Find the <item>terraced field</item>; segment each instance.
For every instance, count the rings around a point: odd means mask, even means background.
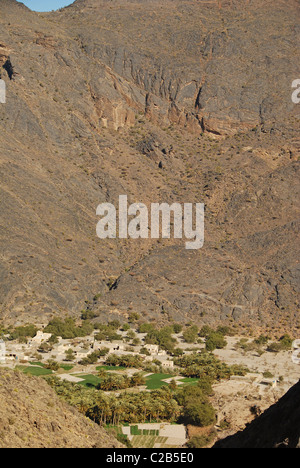
[[[132,446],[135,448],[154,448],[155,443],[156,444],[161,444],[161,445],[161,449],[166,447],[162,447],[162,445],[166,444],[168,438],[159,436],[153,436],[147,435],[149,436],[140,435],[142,436],[134,436],[132,440],[131,441]]]

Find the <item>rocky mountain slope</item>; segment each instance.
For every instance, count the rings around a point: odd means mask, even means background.
[[[300,382],[288,391],[289,392],[281,399],[250,424],[249,424],[245,430],[227,438],[219,441],[215,444],[214,448],[300,448]]]
[[[0,447],[5,448],[105,448],[123,447],[120,443],[97,425],[61,400],[57,396],[50,386],[40,378],[25,376],[22,372],[0,369]]]
[[[0,54],[1,76],[7,84],[7,103],[0,105],[0,189],[1,193],[0,234],[0,315],[6,322],[20,323],[35,319],[44,322],[54,315],[78,314],[87,304],[103,317],[124,317],[134,311],[162,323],[169,319],[201,322],[234,321],[283,329],[294,329],[299,323],[299,107],[291,101],[292,81],[298,77],[299,5],[297,1],[180,1],[78,0],[58,13],[36,14],[14,0],[0,0]],[[103,202],[115,203],[122,194],[127,194],[129,202],[206,203],[205,245],[200,251],[187,251],[182,240],[101,240],[96,237],[96,207]]]

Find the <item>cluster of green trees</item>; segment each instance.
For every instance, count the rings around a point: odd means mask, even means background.
[[[120,355],[110,354],[106,360],[106,365],[110,366],[119,367],[132,368],[136,368],[138,369],[143,368],[144,363],[143,358],[139,355],[130,354],[126,355]]]
[[[204,379],[209,378],[213,381],[218,381],[222,379],[229,379],[233,375],[246,375],[249,371],[243,366],[236,366],[238,365],[229,366],[216,358],[213,354],[204,351],[200,353],[194,353],[190,355],[186,355],[175,360],[175,365],[180,367],[180,373],[185,376],[188,377]]]
[[[143,333],[147,333],[145,340],[145,344],[158,344],[162,349],[166,350],[169,354],[176,355],[180,355],[180,348],[175,348],[177,340],[171,335],[180,333],[183,329],[182,335],[186,343],[194,343],[201,342],[201,337],[206,339],[206,348],[208,351],[212,351],[226,347],[227,343],[224,337],[227,335],[229,336],[233,334],[233,331],[228,327],[219,327],[215,330],[208,326],[204,326],[201,330],[195,325],[190,324],[186,326],[184,330],[180,324],[175,324],[158,329],[151,323],[144,323],[139,326],[138,332]]]
[[[159,329],[152,323],[143,323],[139,325],[138,330],[139,333],[146,333],[145,344],[155,344],[172,356],[179,356],[184,353],[180,348],[176,347],[177,343],[176,338],[172,335],[181,333],[183,329],[182,325],[176,323]],[[148,354],[146,350],[142,349],[141,354]],[[190,342],[194,342],[195,335],[194,337]],[[191,331],[193,328],[191,326]]]
[[[90,335],[95,330],[99,330],[95,338],[99,341],[116,341],[123,340],[129,342],[135,346],[142,344],[130,325],[140,319],[137,315],[133,314],[130,318],[128,323],[122,323],[116,319],[107,323],[107,324],[92,322],[97,316],[91,309],[82,310],[81,317],[82,322],[79,326],[74,319],[70,317],[64,319],[58,318],[54,318],[49,322],[44,331],[53,335],[53,338],[60,336],[64,339],[71,339]],[[145,344],[156,344],[173,356],[180,356],[182,352],[181,348],[176,347],[177,341],[174,335],[182,332],[184,340],[189,343],[201,342],[201,337],[205,337],[207,350],[211,351],[225,347],[227,343],[224,336],[229,335],[233,332],[229,327],[219,327],[215,330],[205,325],[200,331],[196,325],[189,324],[183,329],[182,325],[176,323],[159,329],[152,323],[139,323],[136,330],[140,333],[146,333]],[[26,342],[28,338],[35,336],[37,329],[34,325],[27,325],[23,327],[18,327],[10,331],[10,339],[18,339],[21,341]],[[124,337],[118,332],[119,330],[128,331],[127,335]]]
[[[82,359],[79,363],[79,364],[84,365],[96,364],[100,358],[105,356],[109,353],[109,349],[107,348],[102,348],[102,349],[94,351],[94,352],[90,354],[86,357]]]
[[[155,330],[156,330],[156,326],[152,323],[148,323],[144,322],[144,323],[139,324],[138,328],[138,332],[141,333],[149,333]],[[182,331],[183,328],[182,325],[175,323],[176,324],[169,325],[168,328],[171,333],[178,334]]]
[[[207,377],[203,379],[202,384],[195,386],[187,386],[177,392],[177,401],[182,407],[182,418],[185,424],[189,424],[202,427],[213,425],[216,421],[216,414],[214,409],[209,400],[209,397],[212,393],[211,382],[210,378]]]
[[[267,351],[276,353],[282,351],[286,351],[291,349],[293,342],[293,340],[289,335],[285,334],[276,342],[273,342],[268,345],[267,350]]]
[[[117,396],[115,394],[109,395],[100,390],[88,389],[82,386],[63,381],[54,376],[50,376],[46,378],[49,384],[55,389],[57,393],[72,405],[77,407],[80,411],[93,420],[101,425],[111,425],[115,426],[128,423],[130,424],[160,421],[185,423],[204,427],[215,423],[216,419],[216,415],[214,409],[209,401],[209,396],[211,393],[210,381],[206,379],[201,386],[188,386],[178,389],[172,391],[168,386],[164,386],[160,389],[149,392],[145,391],[137,393],[127,392],[123,392]],[[143,377],[136,373],[135,379],[140,380]]]
[[[89,321],[84,321],[81,326],[77,326],[75,320],[69,317],[64,319],[56,318],[52,319],[45,328],[44,331],[46,333],[50,333],[55,336],[59,336],[65,339],[72,339],[78,337],[84,337],[89,335],[94,331],[94,327]]]
[[[45,368],[56,372],[57,371],[60,369],[60,364],[55,361],[56,360],[50,359],[44,364],[44,366]]]
[[[220,326],[215,330],[210,327],[206,325],[202,327],[199,333],[199,336],[205,338],[206,350],[211,352],[217,349],[222,349],[227,346],[227,342],[224,336],[234,336],[234,331],[230,327],[224,326]]]
[[[183,335],[185,342],[190,343],[195,343],[198,339],[199,328],[195,325],[191,325],[184,330]]]
[[[22,326],[20,326],[15,328],[9,332],[10,334],[9,339],[12,340],[17,340],[22,343],[26,343],[28,339],[29,338],[33,338],[36,334],[38,330],[36,326],[31,324],[28,325]]]
[[[260,356],[266,351],[265,347],[267,344],[269,340],[269,338],[262,335],[257,339],[256,340],[249,342],[248,338],[243,338],[238,341],[235,346],[235,349],[239,350],[240,349],[244,351],[246,353],[250,352],[254,352],[258,354]]]
[[[109,325],[99,325],[96,329],[100,331],[95,335],[95,339],[99,341],[108,341],[110,342],[115,341],[122,340],[122,335],[118,334],[115,328]]]
[[[151,323],[144,323],[139,326],[138,331],[140,333],[147,333],[147,334],[144,340],[145,344],[151,344],[158,345],[161,349],[165,350],[168,354],[173,356],[177,356],[181,355],[182,351],[178,348],[176,348],[177,342],[176,338],[172,335],[177,334],[182,330],[182,326],[178,324],[175,324],[158,329]],[[141,354],[150,355],[146,348],[141,348]]]
[[[102,391],[92,389],[88,389],[82,386],[61,380],[54,376],[50,376],[45,380],[54,388],[58,395],[62,397],[70,404],[78,408],[84,414],[96,422],[102,425],[112,425],[116,426],[126,423],[140,423],[158,421],[176,422],[181,415],[182,411],[171,390],[166,385],[158,390],[154,390],[150,392],[145,391],[137,393],[127,392],[122,392],[119,396],[107,394]]]
[[[99,389],[105,391],[114,391],[121,390],[141,386],[146,384],[146,380],[142,373],[136,373],[131,377],[126,375],[110,374],[106,374],[99,385]]]
[[[80,326],[78,326],[73,318],[69,317],[64,319],[56,318],[52,319],[44,329],[45,333],[50,333],[55,336],[60,336],[64,339],[72,339],[72,338],[89,336],[94,330],[98,330],[98,333],[95,338],[100,341],[107,341],[122,340],[122,335],[118,334],[117,330],[121,328],[121,323],[117,320],[111,321],[106,324],[98,323],[92,323],[89,321],[97,316],[91,310],[84,310],[81,315],[82,322]]]
[[[116,320],[112,320],[105,324],[101,323],[95,323],[94,328],[95,326],[95,329],[99,330],[100,337],[99,337],[101,340],[101,336],[102,332],[105,336],[105,334],[109,335],[112,334],[116,334],[117,332],[121,327],[122,326],[120,321]],[[118,339],[120,339],[122,335],[118,335]]]
[[[223,335],[219,333],[215,332],[212,332],[206,339],[205,345],[207,351],[213,351],[216,349],[222,349],[226,347],[227,346],[227,342]]]
[[[293,340],[288,334],[284,334],[278,341],[276,341],[269,343],[272,339],[269,337],[264,335],[260,335],[257,339],[250,341],[246,338],[242,338],[236,345],[236,349],[242,349],[245,353],[250,352],[255,352],[260,356],[266,352],[270,352],[277,353],[281,351],[286,351],[290,350],[292,346]]]
[[[159,345],[160,348],[165,350],[170,353],[174,351],[177,340],[172,336],[174,333],[174,328],[171,326],[166,326],[160,329],[152,328],[154,329],[149,330],[145,338],[145,344],[154,344]]]

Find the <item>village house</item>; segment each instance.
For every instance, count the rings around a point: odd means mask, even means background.
[[[165,368],[170,368],[170,369],[174,368],[174,363],[173,361],[165,360],[166,361],[162,361],[162,366]]]
[[[80,361],[87,357],[88,355],[92,353],[92,351],[91,349],[87,350],[85,349],[81,349],[77,351],[75,349],[76,357],[76,361]]]
[[[59,353],[65,353],[66,350],[67,352],[67,350],[72,348],[72,347],[71,343],[70,343],[66,341],[65,341],[63,342],[62,342],[56,346],[55,345],[55,350]]]
[[[121,341],[115,341],[114,343],[110,342],[102,341],[104,342],[99,342],[95,341],[93,345],[93,350],[95,351],[100,350],[104,348],[107,348],[109,351],[108,355],[109,354],[115,353],[117,352],[121,352],[125,351],[125,344]]]
[[[159,351],[159,346],[157,345],[151,344],[147,344],[146,343],[145,348],[150,354],[151,355],[158,355]]]
[[[37,333],[35,337],[31,339],[29,344],[36,345],[34,344],[39,345],[43,342],[45,342],[49,340],[51,338],[52,334],[48,333],[45,333],[41,331],[37,331]]]

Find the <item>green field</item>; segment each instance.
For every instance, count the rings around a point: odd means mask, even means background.
[[[138,425],[132,425],[134,426],[130,426],[130,429],[131,435],[140,436],[159,436],[159,430],[151,429],[143,429],[143,430],[138,428]]]
[[[152,375],[146,378],[146,381],[147,389],[152,390],[158,389],[165,385],[169,385],[165,382],[162,381],[169,378],[172,378],[172,375],[168,374],[152,374]]]
[[[60,364],[60,368],[64,369],[65,371],[69,371],[73,369],[74,366],[69,364]]]
[[[70,364],[59,364],[60,368],[64,369],[65,371],[69,371],[73,369],[74,366]],[[36,366],[45,368],[45,364],[41,362],[30,362],[30,365],[36,367]]]
[[[103,370],[110,371],[117,371],[126,370],[126,368],[125,367],[117,366],[99,366],[95,368],[97,369],[95,370],[99,371]]]
[[[95,388],[100,384],[101,380],[100,378],[91,374],[81,375],[83,374],[79,374],[75,376],[84,380],[82,382],[78,382],[79,385],[82,385],[89,388]]]
[[[182,382],[186,385],[197,385],[199,381],[199,378],[183,378],[178,382]]]
[[[31,362],[30,360],[29,364],[30,362],[30,365],[34,366],[43,367],[44,367],[44,364],[41,362]]]
[[[147,435],[149,436],[145,436],[141,435],[143,436],[134,436],[132,440],[131,441],[132,446],[135,448],[153,448],[155,444],[165,444],[167,440],[168,439],[163,437],[157,436],[153,436]]]
[[[46,369],[42,367],[38,366],[39,367],[29,366],[17,366],[17,369],[21,371],[26,374],[29,374],[35,376],[41,376],[48,375],[52,374],[52,371],[50,369]]]

